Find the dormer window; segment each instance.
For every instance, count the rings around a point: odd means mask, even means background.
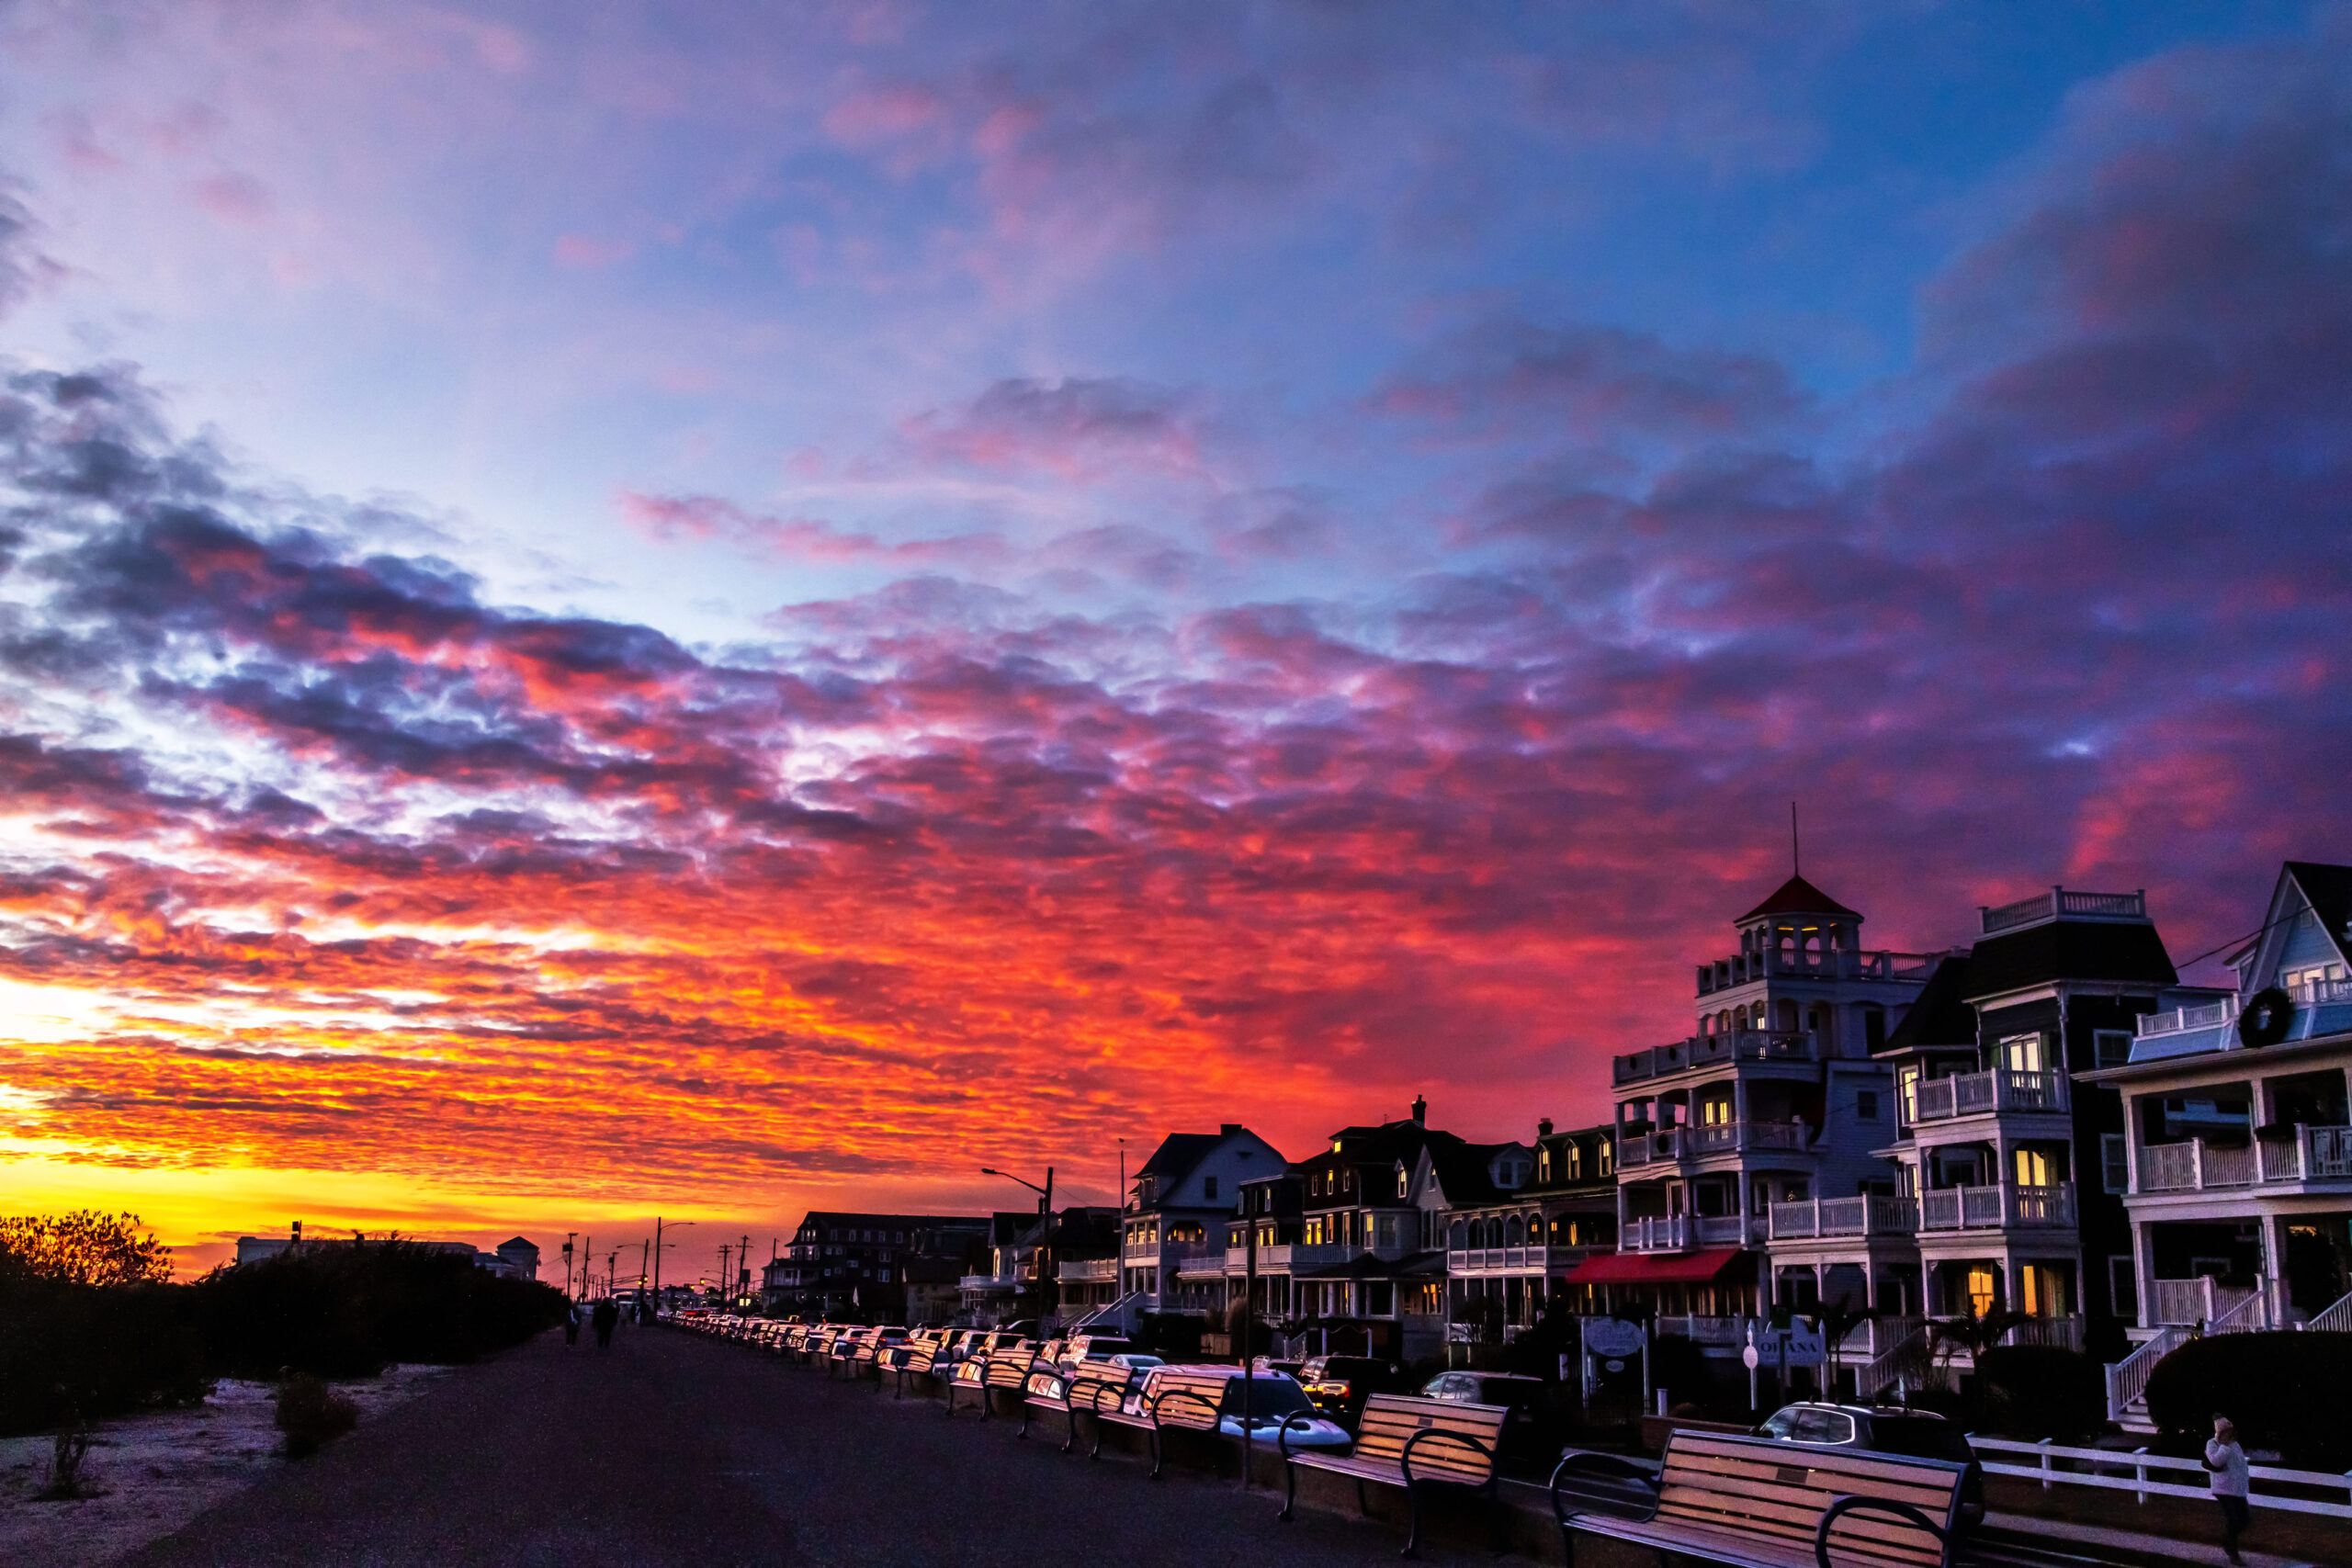
[[[1400,1161],[1396,1167],[1396,1195],[1401,1201],[1410,1196],[1410,1174]]]

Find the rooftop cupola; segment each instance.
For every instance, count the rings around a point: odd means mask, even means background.
[[[1800,875],[1792,875],[1776,890],[1735,922],[1741,934],[1741,953],[1744,957],[1767,959],[1773,972],[1838,972],[1841,967],[1836,955],[1858,952],[1861,915],[1818,889]]]

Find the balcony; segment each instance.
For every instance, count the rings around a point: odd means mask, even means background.
[[[2217,1144],[2201,1139],[2141,1146],[2134,1194],[2254,1188],[2260,1185],[2352,1180],[2352,1126],[2312,1126],[2297,1124],[2289,1138],[2265,1137],[2245,1146]]]
[[[1810,1033],[1747,1031],[1693,1036],[1686,1040],[1612,1058],[1613,1080],[1619,1084],[1647,1079],[1686,1070],[1737,1062],[1810,1064],[1820,1060],[1820,1043]]]
[[[1921,1232],[2072,1227],[2075,1223],[2075,1188],[2070,1181],[2045,1186],[1988,1185],[1925,1190],[1918,1195]]]
[[[1019,1281],[1013,1278],[987,1274],[968,1274],[959,1278],[959,1288],[967,1292],[1012,1293],[1018,1289]]]
[[[2070,891],[2055,886],[2047,892],[1999,907],[1980,907],[1982,935],[1987,937],[2062,919],[2144,923],[2147,919],[2143,890],[2124,894]]]
[[[1446,1255],[1448,1275],[1457,1277],[1544,1274],[1553,1268],[1568,1268],[1590,1255],[1592,1247],[1534,1246],[1450,1249]]]
[[[1924,979],[1942,955],[1881,950],[1848,952],[1838,950],[1778,951],[1769,948],[1759,953],[1736,954],[1696,967],[1696,995],[1703,997],[1771,976],[1786,976],[1844,979]]]
[[[2015,1111],[2064,1114],[2071,1107],[2067,1075],[2050,1070],[2020,1070],[2003,1067],[1982,1072],[1922,1079],[1916,1085],[1916,1103],[1908,1115],[1912,1124],[1924,1123],[1982,1114]]]
[[[1680,1126],[1647,1134],[1628,1134],[1617,1148],[1620,1170],[1660,1163],[1758,1152],[1802,1152],[1809,1146],[1802,1123],[1736,1122]]]
[[[1115,1282],[1119,1277],[1120,1260],[1115,1258],[1065,1261],[1058,1267],[1057,1277],[1064,1284],[1097,1284]]]
[[[1347,1245],[1295,1243],[1261,1246],[1258,1251],[1258,1265],[1261,1274],[1284,1273],[1348,1261],[1363,1250]],[[1245,1247],[1227,1247],[1224,1256],[1225,1273],[1230,1277],[1245,1276],[1248,1267],[1248,1252]]]
[[[2167,1047],[2152,1053],[2155,1055],[2183,1055],[2204,1049],[2238,1050],[2245,1048],[2233,1027],[2240,1012],[2240,998],[2231,993],[2207,1004],[2141,1015],[2135,1029],[2139,1040],[2165,1040]],[[2352,1028],[2352,979],[2321,980],[2303,982],[2288,988],[2295,1010],[2282,1043],[2295,1043]],[[2175,1037],[2209,1032],[2214,1036],[2209,1042],[2185,1041]]]
[[[1724,1247],[1763,1243],[1767,1232],[1763,1216],[1698,1216],[1686,1214],[1629,1218],[1624,1222],[1619,1250],[1629,1252],[1681,1252],[1702,1247]]]
[[[1912,1199],[1876,1195],[1773,1203],[1770,1210],[1770,1236],[1774,1240],[1811,1239],[1885,1235],[1910,1235],[1919,1228],[1919,1205]]]

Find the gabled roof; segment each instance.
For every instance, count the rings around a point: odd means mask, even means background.
[[[1860,913],[1842,905],[1799,875],[1792,875],[1764,901],[1740,917],[1736,923],[1742,923],[1762,917],[1784,914],[1810,914],[1849,917],[1858,920],[1863,918]]]
[[[1167,1135],[1150,1157],[1136,1173],[1135,1179],[1139,1180],[1147,1177],[1165,1178],[1171,1185],[1180,1181],[1205,1158],[1229,1134],[1171,1134]]]
[[[1408,1118],[1378,1125],[1345,1127],[1331,1134],[1330,1141],[1345,1145],[1336,1156],[1329,1150],[1303,1162],[1302,1166],[1318,1165],[1336,1157],[1349,1163],[1412,1162],[1423,1148],[1443,1145],[1461,1145],[1463,1142],[1457,1135],[1428,1128],[1424,1122]]]
[[[2177,974],[2153,923],[2068,920],[2061,919],[1982,940],[1972,949],[1967,993],[1971,1001],[2057,981],[2135,983],[2160,987],[2177,983]]]
[[[1449,1205],[1455,1208],[1499,1201],[1518,1195],[1498,1187],[1492,1180],[1490,1168],[1495,1156],[1506,1148],[1521,1146],[1510,1144],[1472,1145],[1449,1140],[1446,1144],[1432,1143],[1428,1149],[1433,1175]]]
[[[1937,1045],[1976,1046],[1978,1035],[1976,1016],[1966,998],[1977,989],[1971,984],[1972,962],[1968,955],[1953,954],[1942,958],[1900,1022],[1888,1037],[1882,1052]]]
[[[494,1251],[503,1253],[511,1249],[537,1251],[536,1245],[524,1236],[516,1235],[499,1245]]]
[[[2284,866],[2302,894],[2337,951],[2347,963],[2352,963],[2352,866],[2290,861]]]

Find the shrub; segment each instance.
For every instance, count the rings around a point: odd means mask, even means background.
[[[1992,1432],[2018,1438],[2076,1441],[2098,1436],[2107,1425],[2105,1382],[2101,1368],[2086,1355],[2060,1346],[2025,1346],[1994,1347],[1976,1357],[1978,1422]]]
[[[356,1405],[309,1374],[297,1373],[283,1382],[277,1402],[276,1425],[286,1436],[286,1452],[288,1458],[303,1458],[314,1452],[326,1442],[355,1428],[358,1415]]]
[[[2289,1467],[2340,1472],[2352,1468],[2352,1438],[2345,1431],[2343,1411],[2352,1401],[2352,1335],[2272,1332],[2210,1336],[2188,1341],[2165,1357],[2153,1371],[2145,1389],[2149,1414],[2170,1450],[2188,1453],[2210,1438],[2212,1416],[2225,1414],[2235,1423],[2245,1447],[2278,1450]]]

